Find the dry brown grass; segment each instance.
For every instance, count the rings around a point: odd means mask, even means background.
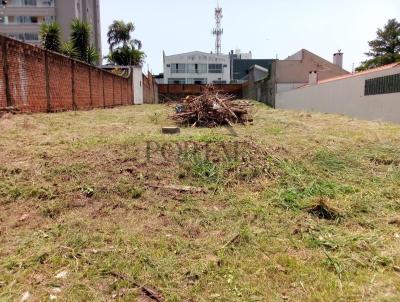
[[[256,104],[254,125],[235,127],[237,138],[225,128],[207,129],[184,128],[180,136],[163,136],[160,129],[173,123],[168,117],[171,108],[155,105],[67,113],[9,116],[0,120],[0,301],[20,300],[24,293],[29,292],[31,301],[44,301],[56,296],[59,301],[151,301],[143,288],[147,288],[167,301],[399,301],[400,231],[397,223],[400,207],[400,126],[320,114],[309,114],[272,110]],[[174,189],[172,185],[201,189],[186,192]],[[327,209],[336,215],[318,215]],[[148,160],[148,145],[152,152]],[[64,271],[67,276],[57,278]]]

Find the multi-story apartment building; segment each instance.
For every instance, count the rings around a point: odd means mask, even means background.
[[[40,43],[39,37],[40,25],[45,22],[57,21],[61,25],[62,37],[64,41],[68,39],[70,35],[70,27],[71,21],[75,18],[88,22],[92,28],[92,42],[101,54],[101,42],[100,15],[99,0],[8,0],[6,5],[0,5],[0,33],[10,36],[29,43],[36,44]]]
[[[164,84],[195,84],[230,83],[230,59],[229,55],[198,52],[193,52],[167,56],[164,55]]]

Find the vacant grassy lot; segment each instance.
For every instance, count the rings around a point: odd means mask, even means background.
[[[254,125],[235,127],[236,137],[227,129],[184,129],[178,137],[160,135],[161,126],[173,124],[168,117],[171,107],[154,105],[68,113],[11,116],[0,119],[0,301],[111,301],[400,301],[400,126],[355,120],[337,116],[276,111],[256,104]]]

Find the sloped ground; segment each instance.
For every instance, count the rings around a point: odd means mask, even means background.
[[[400,126],[353,120],[345,117],[277,111],[256,104],[254,125],[235,127],[236,137],[230,129],[184,129],[180,136],[164,136],[159,133],[162,126],[172,124],[168,117],[172,108],[156,105],[44,115],[22,115],[0,118],[0,301],[47,301],[207,301],[400,301]]]

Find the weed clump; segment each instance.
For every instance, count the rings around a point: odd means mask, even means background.
[[[128,182],[124,180],[119,182],[118,183],[116,187],[117,194],[124,198],[134,199],[138,199],[142,196],[145,191],[143,188],[135,185],[133,185]]]
[[[321,167],[328,171],[336,172],[337,171],[341,171],[346,169],[346,165],[344,161],[338,157],[338,156],[331,152],[323,150],[319,150],[315,155],[314,158],[314,162]]]
[[[184,162],[183,163],[184,167],[188,170],[191,176],[202,181],[209,183],[220,183],[222,175],[222,171],[221,167],[205,157],[204,155],[198,152],[187,152],[183,157]]]

